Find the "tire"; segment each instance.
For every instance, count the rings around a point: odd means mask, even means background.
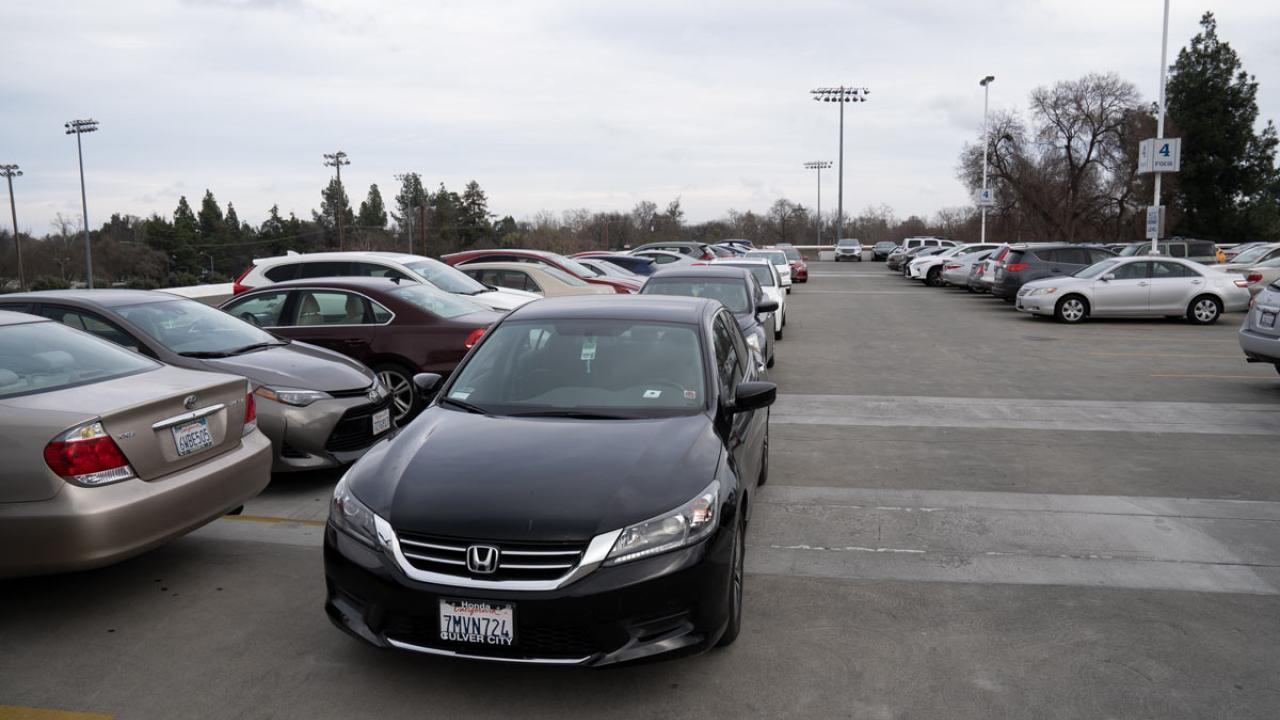
[[[774,337],[775,341],[783,339],[784,331],[779,326],[774,333]]]
[[[834,262],[838,263],[840,262],[840,258],[837,254],[833,259]]]
[[[1186,316],[1191,323],[1199,325],[1208,325],[1216,323],[1220,319],[1223,309],[1221,301],[1214,296],[1202,295],[1193,299],[1189,305]]]
[[[421,404],[421,399],[412,381],[413,373],[406,367],[398,363],[383,363],[374,368],[377,377],[392,395],[392,418],[397,427],[413,417]]]
[[[1278,363],[1274,366],[1278,374],[1280,374],[1280,363]]]
[[[745,574],[745,540],[744,536],[746,531],[745,508],[741,508],[739,519],[732,549],[732,560],[730,568],[729,591],[727,600],[729,617],[724,632],[716,643],[716,647],[726,647],[732,644],[740,634],[742,621],[742,599]]]
[[[761,468],[757,482],[757,487],[763,486],[767,483],[769,476],[769,434],[767,424],[768,420],[766,418],[766,431],[763,443],[762,451]],[[1280,372],[1280,364],[1276,367]]]
[[[927,273],[925,279],[925,285],[932,287],[939,287],[942,285],[941,278],[941,268],[933,267]]]
[[[766,363],[766,368],[770,368],[774,367],[775,363],[775,354],[771,353]]]
[[[1089,307],[1087,300],[1083,296],[1073,294],[1062,298],[1055,307],[1055,317],[1061,322],[1068,324],[1077,324],[1084,321],[1088,317]]]

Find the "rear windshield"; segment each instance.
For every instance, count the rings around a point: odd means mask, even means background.
[[[735,314],[742,314],[750,311],[750,305],[746,283],[742,280],[709,278],[705,279],[685,278],[653,278],[648,281],[641,291],[642,294],[659,295],[671,295],[714,299],[719,301]]]
[[[1021,262],[1025,253],[1022,251],[1010,250],[1002,260],[1007,264],[1016,264]]]
[[[770,266],[759,263],[718,263],[725,265],[730,265],[734,267],[740,267],[749,270],[763,287],[774,287],[775,284],[773,272]]]
[[[551,276],[570,286],[586,286],[589,284],[583,280],[555,267],[544,265],[540,268]],[[575,262],[576,265],[583,268],[584,273],[592,277],[598,276],[596,273]]]
[[[121,377],[157,368],[158,364],[140,355],[59,323],[39,322],[0,327],[0,398],[45,392]]]

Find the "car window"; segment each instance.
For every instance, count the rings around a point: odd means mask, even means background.
[[[536,282],[530,273],[516,270],[503,270],[498,273],[498,284],[505,287],[531,292],[542,293],[544,291],[540,284]]]
[[[414,305],[436,316],[448,319],[471,313],[483,311],[487,308],[467,298],[448,293],[427,285],[410,284],[388,291],[389,295]],[[379,322],[386,322],[391,319],[392,313],[374,301],[369,301],[374,319]]]
[[[1147,279],[1150,275],[1150,270],[1152,262],[1133,262],[1122,265],[1116,268],[1112,272],[1116,280],[1124,280]]]
[[[680,277],[676,278],[666,278],[658,277],[649,280],[641,290],[641,294],[660,295],[671,295],[714,299],[719,301],[735,314],[749,313],[751,307],[748,294],[748,287],[741,279],[709,278],[705,279]]]
[[[349,263],[345,261],[324,261],[318,262],[301,263],[300,271],[298,277],[304,279],[326,277],[338,277],[348,275]]]
[[[1084,250],[1088,256],[1090,263],[1097,263],[1115,257],[1115,255],[1103,249],[1092,248]]]
[[[473,295],[488,291],[486,287],[459,269],[434,259],[426,258],[404,264],[408,269],[436,287],[447,292],[466,295]]]
[[[290,324],[298,326],[339,325],[353,325],[372,324],[372,319],[368,307],[368,301],[358,294],[329,290],[303,290],[298,292],[294,321]]]
[[[281,325],[281,315],[285,306],[290,291],[278,291],[276,292],[265,292],[229,303],[221,308],[227,313],[260,327],[273,327]]]
[[[465,401],[498,415],[543,414],[569,411],[594,412],[624,419],[694,414],[705,408],[704,356],[698,330],[695,326],[621,319],[555,319],[504,322],[493,329],[443,392],[445,400]]]
[[[741,376],[741,367],[737,345],[733,340],[732,326],[736,325],[722,312],[717,314],[713,327],[713,335],[717,374],[723,396],[727,398],[733,398],[733,390]]]
[[[366,277],[386,278],[404,280],[409,279],[407,275],[393,268],[378,264],[365,262],[352,262],[350,274],[355,276]]]
[[[1085,248],[1065,248],[1057,250],[1059,263],[1074,264],[1083,266],[1091,264],[1091,259]]]
[[[753,276],[760,285],[764,287],[776,287],[776,283],[773,269],[768,265],[757,263],[722,263],[735,267],[741,267],[750,271]]]
[[[215,353],[219,355],[234,354],[267,345],[279,344],[278,340],[268,333],[217,309],[193,300],[171,299],[118,307],[115,311],[132,325],[175,353],[202,356]]]
[[[73,328],[87,332],[121,346],[141,350],[145,347],[133,336],[118,326],[93,313],[58,306],[42,305],[38,314]]]
[[[286,282],[297,278],[302,263],[285,263],[270,268],[264,271],[264,276],[268,279],[274,282]]]
[[[1196,277],[1201,276],[1195,270],[1183,265],[1179,263],[1163,262],[1154,262],[1152,270],[1152,275],[1153,279]]]
[[[548,274],[567,285],[578,287],[586,287],[589,283],[558,268],[550,266],[544,266],[542,269]]]
[[[35,322],[0,327],[0,398],[44,392],[90,383],[100,382],[157,368],[157,363],[98,338],[59,323]]]

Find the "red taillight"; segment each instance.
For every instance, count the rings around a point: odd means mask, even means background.
[[[134,477],[133,473],[121,449],[105,430],[100,422],[92,422],[69,431],[48,443],[44,449],[43,455],[46,463],[53,472],[63,478],[84,485],[101,485]]]
[[[253,392],[248,392],[245,398],[245,406],[242,430],[242,435],[247,435],[257,429],[256,420],[256,405]]]
[[[956,270],[961,268],[961,264],[948,264],[944,266],[944,270]]]
[[[1005,269],[1008,272],[1017,272],[1023,270],[1029,269],[1029,264],[1025,263],[1014,263],[1006,266]]]
[[[252,288],[242,284],[241,281],[254,269],[255,265],[251,264],[248,268],[241,273],[234,281],[232,291],[234,296],[235,295],[242,293],[252,289]]]
[[[1263,275],[1260,273],[1250,273],[1246,279],[1249,284],[1257,283],[1263,279]]]
[[[469,334],[464,342],[464,347],[468,349],[472,348],[483,336],[486,331],[486,328],[476,328]]]

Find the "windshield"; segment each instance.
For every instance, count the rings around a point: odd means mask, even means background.
[[[1266,245],[1262,245],[1245,251],[1237,255],[1232,261],[1234,263],[1240,263],[1247,264],[1256,262],[1266,256],[1274,250],[1276,246]]]
[[[560,264],[567,271],[583,278],[596,277],[599,273],[595,272],[573,259],[561,256],[555,256],[554,260]]]
[[[409,303],[436,316],[447,319],[457,317],[465,314],[484,311],[488,309],[480,304],[462,297],[438,290],[426,285],[415,284],[405,286],[389,291],[390,295]]]
[[[837,246],[841,247],[845,247],[856,246],[860,244],[858,240],[854,239],[849,239],[841,239],[837,242]]]
[[[896,247],[895,243],[891,241],[882,241],[877,243],[873,246],[878,249],[886,249]]]
[[[552,319],[503,323],[490,333],[460,370],[441,404],[456,401],[496,415],[580,415],[619,419],[659,417],[694,414],[703,408],[705,395],[703,351],[695,326],[619,320]]]
[[[472,295],[489,291],[488,287],[468,276],[461,271],[445,263],[432,259],[424,259],[410,263],[406,263],[405,267],[444,292],[466,295]]]
[[[1121,262],[1115,259],[1109,259],[1098,262],[1083,269],[1074,274],[1074,277],[1089,279],[1095,278],[1113,269]]]
[[[642,294],[672,295],[713,299],[721,301],[733,314],[743,314],[749,312],[751,308],[748,296],[746,283],[740,279],[717,278],[651,278],[641,290]]]
[[[798,250],[793,247],[788,247],[783,250],[784,253],[789,260],[802,260],[802,254]]]
[[[157,364],[140,355],[88,334],[54,322],[36,322],[0,327],[0,398],[50,391],[91,382],[97,382],[157,368]]]
[[[172,352],[187,355],[207,355],[226,356],[268,345],[283,344],[272,335],[224,312],[195,301],[179,299],[119,307],[116,312]]]
[[[788,263],[786,256],[782,251],[753,251],[748,253],[745,257],[754,258],[765,258],[775,265],[787,265]]]
[[[735,267],[740,267],[749,270],[752,274],[763,287],[775,287],[774,272],[770,266],[760,263],[716,263],[719,265],[727,265]]]

